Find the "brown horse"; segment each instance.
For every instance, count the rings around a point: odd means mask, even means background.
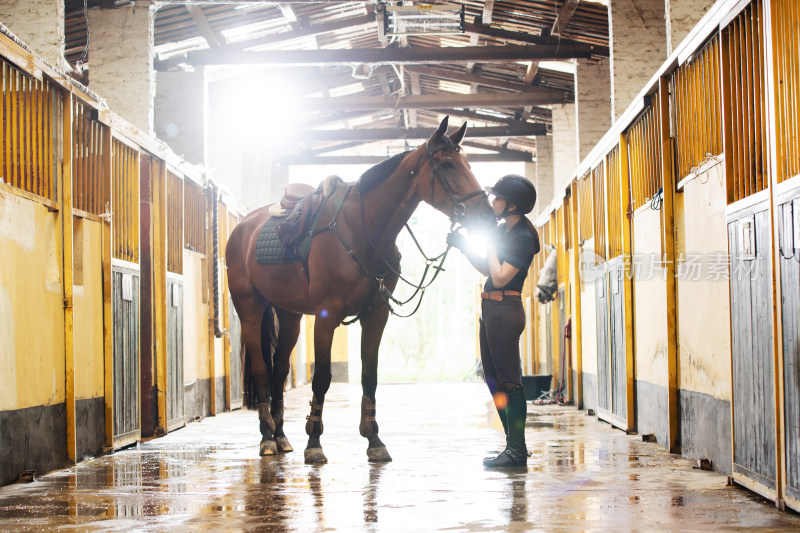
[[[335,329],[348,317],[357,316],[362,326],[361,352],[363,393],[359,431],[369,441],[367,453],[369,461],[386,462],[392,459],[378,436],[378,425],[375,420],[378,350],[390,309],[386,299],[395,288],[399,274],[399,256],[395,243],[397,236],[422,200],[449,216],[454,224],[494,226],[495,219],[485,194],[476,180],[459,145],[466,131],[466,123],[456,132],[447,137],[447,116],[427,142],[416,149],[387,160],[364,173],[358,181],[339,187],[324,204],[316,224],[307,262],[272,265],[258,264],[254,252],[259,231],[270,216],[267,207],[253,211],[234,228],[227,245],[226,256],[230,294],[240,319],[246,355],[244,379],[252,394],[245,394],[245,404],[258,409],[261,433],[260,454],[266,456],[293,450],[283,430],[283,391],[289,368],[290,354],[298,339],[302,314],[314,315],[314,345],[315,367],[312,385],[311,414],[307,417],[306,432],[309,436],[305,454],[305,463],[327,462],[320,443],[323,402],[331,381],[331,347]],[[270,343],[275,346],[271,357]]]

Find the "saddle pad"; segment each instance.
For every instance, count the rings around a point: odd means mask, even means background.
[[[285,219],[285,217],[270,217],[264,224],[259,232],[257,239],[255,250],[256,261],[260,264],[281,264],[292,263],[300,261],[305,262],[308,258],[310,250],[312,238],[307,236],[301,240],[297,247],[297,251],[291,250],[287,251],[277,233],[277,228]]]

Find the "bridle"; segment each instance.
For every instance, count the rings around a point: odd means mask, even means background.
[[[431,151],[429,144],[430,141],[426,141],[425,148],[428,160],[432,169],[431,173],[430,190],[431,197],[430,204],[435,207],[435,198],[434,191],[435,183],[438,181],[450,198],[452,202],[452,212],[448,215],[452,224],[451,228],[461,221],[466,214],[466,209],[465,202],[470,199],[477,196],[483,197],[487,195],[486,191],[482,189],[476,190],[458,198],[455,193],[448,184],[444,176],[443,171],[439,163],[433,156],[440,151],[460,151],[460,146],[453,143],[448,136],[442,136],[443,145]]]

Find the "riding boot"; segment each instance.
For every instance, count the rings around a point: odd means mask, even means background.
[[[504,434],[508,437],[508,423],[506,414],[506,410],[507,409],[503,408],[502,409],[498,407],[497,412],[501,421],[504,430]]]
[[[508,432],[506,440],[506,448],[498,456],[484,459],[483,463],[485,467],[490,468],[517,467],[526,465],[528,456],[524,433],[526,420],[527,406],[522,387],[512,389],[507,393],[508,401],[505,411],[507,422]]]

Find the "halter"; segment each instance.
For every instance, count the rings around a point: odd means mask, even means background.
[[[432,168],[431,177],[431,199],[430,203],[435,206],[434,195],[434,189],[437,179],[445,191],[449,196],[452,202],[452,212],[449,216],[450,221],[454,225],[459,222],[466,214],[465,201],[476,196],[487,196],[487,192],[481,189],[471,192],[461,197],[457,197],[455,193],[450,187],[444,177],[443,172],[437,160],[433,157],[437,152],[451,150],[460,151],[460,147],[452,142],[448,136],[442,136],[443,145],[432,151],[427,140],[425,146],[427,156]]]

